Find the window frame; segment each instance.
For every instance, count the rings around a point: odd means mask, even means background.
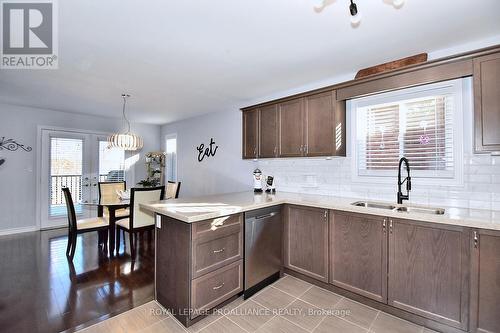
[[[384,92],[372,95],[351,99],[347,101],[347,108],[350,119],[350,132],[349,137],[350,141],[351,169],[351,181],[359,183],[370,183],[393,184],[397,175],[397,170],[392,175],[392,171],[387,172],[381,171],[379,175],[363,175],[359,173],[358,136],[358,118],[357,109],[373,105],[394,103],[398,101],[427,97],[438,94],[449,93],[453,94],[454,103],[452,132],[453,134],[453,177],[445,177],[427,176],[423,175],[424,171],[420,170],[412,172],[412,178],[416,178],[418,183],[424,185],[463,186],[464,182],[463,169],[464,171],[464,142],[465,138],[464,127],[464,112],[466,108],[470,108],[466,102],[471,98],[472,89],[468,80],[462,78],[412,87],[388,92]]]

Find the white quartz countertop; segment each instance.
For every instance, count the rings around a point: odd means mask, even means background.
[[[436,215],[425,213],[407,213],[375,208],[356,207],[350,204],[363,199],[306,194],[279,192],[275,194],[256,194],[249,191],[216,195],[167,200],[141,205],[144,209],[188,223],[195,222],[282,204],[290,204],[321,208],[389,217],[415,220],[420,221],[494,230],[500,230],[500,211],[439,207],[446,210],[445,215]],[[395,204],[389,202],[383,203]]]

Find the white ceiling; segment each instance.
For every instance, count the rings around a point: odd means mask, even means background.
[[[184,1],[160,0],[65,0],[59,2],[59,70],[0,70],[0,102],[81,113],[117,117],[121,115],[121,93],[125,91],[132,95],[128,111],[130,118],[135,121],[161,124],[205,113],[234,109],[293,88],[347,74],[361,68],[421,52],[428,52],[500,35],[500,0],[407,0],[402,9],[395,9],[388,0],[357,0],[359,10],[363,13],[363,21],[357,29],[350,26],[347,0],[325,0],[328,4],[321,12],[313,9],[322,1],[304,0],[207,0]]]

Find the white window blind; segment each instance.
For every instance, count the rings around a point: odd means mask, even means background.
[[[413,177],[453,179],[456,175],[457,163],[463,163],[457,160],[457,139],[455,131],[461,126],[462,113],[458,106],[462,101],[460,79],[449,82],[407,89],[396,92],[367,97],[358,100],[354,100],[350,107],[355,109],[355,157],[357,175],[361,177],[393,177],[397,172],[399,159],[404,156],[409,159]]]

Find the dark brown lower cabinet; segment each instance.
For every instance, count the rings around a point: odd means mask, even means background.
[[[387,219],[377,216],[339,212],[330,212],[330,283],[337,286],[384,303],[387,301],[387,236],[386,231]]]
[[[389,220],[389,244],[388,283],[388,304],[415,314],[464,330],[468,329],[470,255],[469,233],[467,229],[463,227],[432,224],[407,220],[395,220]]]
[[[474,230],[471,236],[472,257],[471,294],[471,308],[470,312],[471,324],[471,332],[491,333],[500,331],[500,231]]]
[[[285,214],[284,227],[285,233],[284,242],[284,263],[285,267],[303,274],[307,275],[324,282],[328,282],[328,210],[322,209],[299,206],[287,205],[285,209]]]
[[[189,326],[209,310],[220,305],[243,291],[243,214],[237,214],[193,223],[187,223],[161,215],[161,224],[156,229],[156,248],[155,285],[156,299],[163,307],[167,309],[185,326]]]

